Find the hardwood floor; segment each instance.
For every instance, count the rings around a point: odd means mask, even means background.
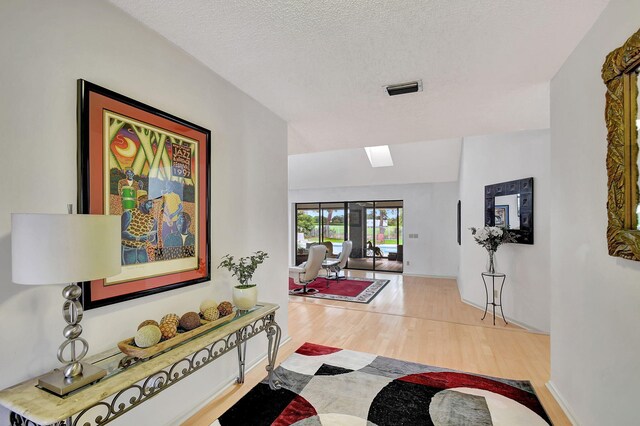
[[[461,301],[455,279],[415,277],[389,273],[347,270],[348,277],[387,279],[391,282],[368,304],[347,303],[325,299],[307,298],[302,297],[290,298],[290,303],[310,303],[339,308],[370,311],[391,315],[396,315],[473,325],[500,328],[524,330],[520,327],[510,323],[506,326],[497,312],[496,326],[493,326],[491,312],[487,313],[485,320],[481,320],[484,310],[480,310]]]
[[[462,303],[453,280],[435,279],[376,273],[376,279],[390,279],[390,283],[369,305],[296,297],[289,300],[289,328],[291,340],[280,349],[278,362],[287,357],[306,341],[453,369],[499,377],[530,380],[555,426],[571,424],[545,386],[550,374],[549,335],[529,332],[515,326],[493,325],[479,320],[483,311]],[[265,361],[247,373],[245,385],[233,385],[183,424],[189,426],[208,426],[255,385],[265,377]],[[371,273],[349,271],[349,276],[372,277]]]

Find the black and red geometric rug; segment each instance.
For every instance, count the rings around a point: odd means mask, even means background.
[[[529,382],[484,376],[414,363],[353,351],[306,343],[279,366],[277,372],[283,383],[283,389],[271,391],[265,380],[259,384],[219,418],[211,426],[246,425],[295,425],[299,426],[342,425],[382,426],[387,425],[471,425],[475,426],[492,425],[549,425],[550,421]]]
[[[289,293],[293,295],[334,300],[362,303],[369,303],[389,282],[389,280],[381,280],[352,278],[336,281],[327,279],[323,277],[319,277],[311,283],[307,285],[307,288],[319,290],[317,292],[308,294],[304,293]],[[289,290],[301,288],[301,286],[295,284],[293,279],[289,277]]]

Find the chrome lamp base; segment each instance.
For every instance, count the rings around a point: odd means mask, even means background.
[[[38,386],[48,390],[58,395],[62,396],[96,381],[103,377],[107,374],[106,370],[91,364],[82,363],[82,373],[74,377],[68,378],[66,377],[61,369],[56,369],[38,378]]]
[[[62,294],[65,299],[63,307],[63,316],[68,325],[63,329],[63,334],[66,339],[59,347],[57,353],[58,360],[66,365],[62,368],[54,370],[40,377],[38,381],[39,386],[61,396],[87,385],[95,382],[106,375],[106,370],[91,364],[81,362],[88,350],[88,342],[81,337],[82,329],[80,322],[83,316],[83,308],[79,300],[82,293],[82,288],[75,284],[70,284],[63,289]],[[75,347],[79,343],[79,348]]]

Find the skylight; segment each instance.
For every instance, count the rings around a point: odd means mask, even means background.
[[[372,167],[386,167],[393,166],[393,162],[388,145],[380,145],[382,146],[364,147]]]

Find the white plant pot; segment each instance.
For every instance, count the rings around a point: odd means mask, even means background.
[[[240,310],[248,310],[252,308],[256,305],[257,301],[257,287],[258,286],[254,285],[248,288],[238,288],[241,286],[234,286],[232,296],[234,305]]]

